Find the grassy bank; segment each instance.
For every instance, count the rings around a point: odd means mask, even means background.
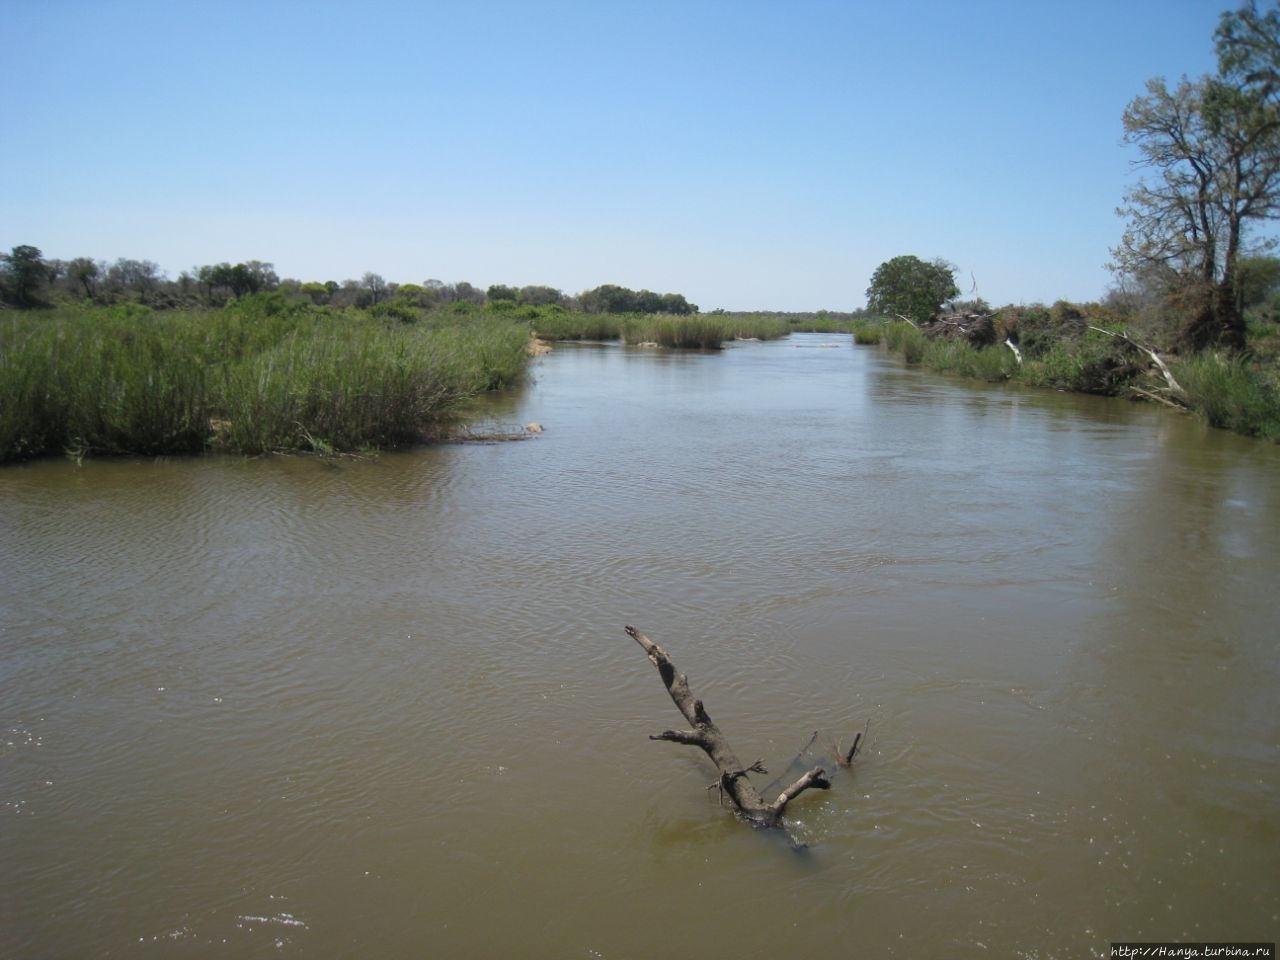
[[[629,344],[651,343],[674,349],[719,349],[726,341],[752,339],[775,339],[788,335],[792,328],[784,317],[749,314],[703,314],[681,315],[657,314],[587,314],[558,310],[546,311],[531,322],[537,336],[545,340],[621,340]]]
[[[319,308],[269,294],[246,298],[218,311],[151,311],[143,307],[71,308],[0,315],[0,462],[49,455],[190,453],[209,449],[248,454],[281,449],[349,450],[420,439],[459,399],[518,381],[525,369],[528,323],[485,310],[464,318],[438,318],[409,323],[360,311]]]
[[[962,340],[930,339],[919,329],[902,321],[860,321],[852,327],[856,344],[880,344],[901,355],[906,362],[953,375],[992,382],[1008,381],[1066,391],[1161,400],[1187,408],[1214,426],[1280,443],[1280,374],[1274,357],[1280,334],[1270,328],[1256,331],[1253,352],[1237,358],[1210,354],[1166,358],[1180,389],[1172,390],[1142,350],[1090,327],[1099,325],[1080,319],[1054,325],[1023,320],[1018,332],[1016,316],[998,328],[996,343],[977,348]],[[1003,341],[1020,331],[1021,363]]]

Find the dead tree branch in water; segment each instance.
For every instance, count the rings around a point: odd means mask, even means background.
[[[749,779],[749,771],[763,772],[760,761],[746,767],[738,759],[722,733],[706,712],[703,702],[692,695],[686,675],[677,671],[665,649],[631,626],[626,626],[626,633],[639,643],[657,669],[673,702],[693,728],[686,730],[668,730],[649,738],[696,746],[703,750],[717,767],[718,783],[723,795],[727,795],[740,815],[754,826],[771,828],[783,826],[783,816],[789,803],[808,789],[827,789],[831,786],[823,767],[814,767],[786,788],[771,803],[761,796]]]

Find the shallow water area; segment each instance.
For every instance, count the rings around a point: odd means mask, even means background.
[[[488,401],[476,414],[497,423],[543,423],[546,432],[526,442],[432,446],[362,461],[289,458],[26,463],[0,475],[0,956],[643,957],[859,953],[871,956],[1107,956],[1110,941],[1274,941],[1280,925],[1280,728],[1274,586],[1280,579],[1280,449],[1205,428],[1189,418],[1120,401],[991,387],[938,378],[840,336],[798,335],[704,354],[565,344],[535,362],[532,385]],[[742,757],[781,770],[817,729],[825,743],[869,731],[860,760],[792,808],[805,853],[735,822],[706,788],[714,774],[697,751],[647,737],[683,723],[642,652],[621,630],[630,622],[664,644]]]

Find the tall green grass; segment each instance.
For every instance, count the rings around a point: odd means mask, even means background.
[[[630,344],[653,343],[672,348],[717,349],[728,339],[774,339],[789,335],[791,328],[785,317],[750,314],[704,314],[682,315],[652,314],[592,314],[569,312],[555,307],[530,321],[536,336],[548,340],[623,340]]]
[[[860,321],[830,317],[821,315],[814,317],[791,317],[788,321],[790,328],[794,332],[835,333],[846,333],[854,331],[861,325]],[[874,342],[878,342],[878,336]]]
[[[731,314],[724,318],[727,322],[725,328],[727,334],[726,339],[738,339],[743,340],[754,339],[763,340],[780,339],[789,335],[793,329],[785,316],[754,314]]]
[[[790,327],[784,318],[750,314],[710,314],[676,315],[652,314],[627,316],[622,325],[623,338],[628,344],[653,343],[666,347],[681,349],[719,349],[727,340],[774,339],[790,335]]]
[[[672,315],[653,314],[628,316],[622,326],[623,339],[628,344],[651,343],[670,348],[691,349],[719,349],[729,337],[726,317],[719,315]]]
[[[902,354],[906,362],[911,364],[918,363],[924,358],[927,340],[922,332],[914,325],[899,320],[885,325],[883,329],[882,340],[889,349]]]
[[[618,314],[592,314],[566,311],[560,308],[550,309],[543,308],[541,315],[529,320],[535,335],[544,340],[577,340],[600,341],[621,339],[624,317]]]
[[[1250,436],[1259,436],[1280,443],[1280,386],[1274,377],[1269,377],[1258,367],[1237,358],[1226,358],[1211,354],[1203,354],[1179,361],[1173,369],[1174,375],[1184,389],[1185,398],[1193,411],[1204,417],[1209,424]]]
[[[1000,382],[1017,375],[1017,362],[1011,351],[1001,346],[991,346],[981,349],[975,349],[965,342],[950,340],[927,341],[921,363],[932,369],[958,376],[994,382]]]
[[[215,449],[251,454],[280,449],[347,449],[403,442],[420,437],[460,399],[519,381],[525,368],[528,325],[521,320],[482,312],[463,318],[438,318],[409,324],[356,311],[332,311],[261,294],[216,312],[80,308],[6,315],[0,318],[0,462],[65,451],[159,455]]]
[[[878,322],[864,321],[856,321],[851,326],[851,330],[855,344],[863,345],[875,345],[881,342],[884,331],[884,325]]]

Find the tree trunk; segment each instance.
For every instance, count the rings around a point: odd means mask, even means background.
[[[1216,345],[1235,351],[1243,351],[1246,345],[1246,326],[1234,287],[1234,278],[1228,274],[1218,286],[1215,305]]]
[[[831,786],[822,767],[814,767],[785,789],[771,803],[761,796],[749,779],[749,772],[765,772],[759,760],[744,768],[722,733],[707,713],[701,700],[694,697],[684,674],[678,673],[666,650],[630,625],[625,632],[639,643],[657,669],[674,703],[693,728],[688,730],[668,730],[649,738],[699,746],[717,767],[719,788],[727,795],[742,818],[754,826],[768,828],[783,827],[783,816],[789,803],[807,789],[826,789]],[[851,760],[857,743],[848,755]]]

